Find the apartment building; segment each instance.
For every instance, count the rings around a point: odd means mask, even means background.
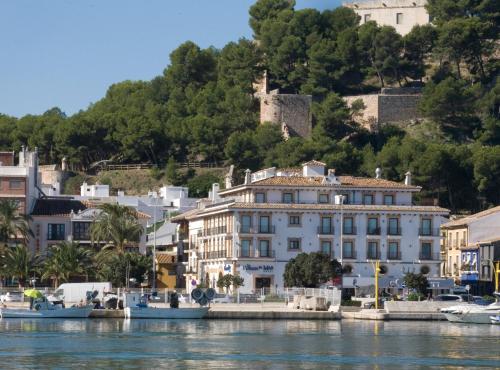
[[[399,34],[404,35],[410,32],[415,25],[424,25],[430,23],[430,17],[425,7],[427,0],[354,0],[344,2],[343,6],[350,8],[360,16],[360,23],[363,24],[369,21],[375,21],[382,26],[386,25],[394,27]]]
[[[443,237],[441,247],[442,260],[441,269],[442,276],[454,278],[457,283],[464,285],[470,285],[474,294],[484,294],[493,292],[494,261],[500,261],[500,206],[462,218],[457,219],[446,223],[441,226],[441,230]]]
[[[241,292],[252,292],[262,288],[271,289],[284,286],[283,275],[286,263],[302,252],[310,253],[320,251],[342,262],[346,273],[343,279],[343,287],[348,288],[374,285],[373,261],[380,259],[388,281],[395,284],[408,272],[422,272],[431,277],[440,276],[440,225],[447,220],[448,210],[439,207],[415,206],[412,202],[413,194],[420,191],[420,187],[411,184],[411,174],[407,172],[404,184],[382,179],[380,168],[373,179],[349,176],[337,176],[334,170],[326,171],[325,163],[311,161],[303,164],[301,169],[284,169],[270,168],[252,173],[247,169],[244,184],[230,187],[231,181],[226,181],[227,188],[221,191],[215,185],[210,199],[199,203],[199,208],[176,217],[172,221],[189,223],[189,244],[186,280],[188,288],[202,282],[214,287],[221,274],[238,274],[246,280]]]
[[[92,223],[101,211],[98,207],[98,203],[93,203],[77,200],[72,198],[54,197],[55,198],[46,197],[37,199],[31,214],[32,219],[30,226],[34,234],[30,241],[30,246],[33,251],[42,255],[46,254],[50,246],[66,241],[73,241],[85,246],[91,246],[90,228]],[[139,243],[138,248],[141,253],[146,253],[146,230],[147,222],[150,217],[143,213],[137,212],[138,219],[144,229],[144,232]]]
[[[39,197],[40,191],[40,181],[38,170],[38,159],[37,150],[31,152],[23,146],[21,150],[18,154],[18,161],[15,165],[15,152],[0,152],[0,199],[5,199],[12,200],[18,203],[20,213],[25,214],[30,212],[36,199]]]

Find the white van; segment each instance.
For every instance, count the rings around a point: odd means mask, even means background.
[[[52,295],[47,298],[50,300],[63,300],[67,304],[78,303],[83,300],[85,303],[87,292],[92,292],[97,291],[98,293],[97,297],[102,303],[103,297],[105,292],[110,292],[112,288],[112,284],[109,282],[89,282],[85,283],[65,283],[60,285]]]

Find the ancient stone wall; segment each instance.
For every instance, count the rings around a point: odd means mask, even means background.
[[[280,94],[276,91],[272,91],[268,94],[259,94],[260,100],[260,123],[269,122],[280,125],[285,136],[295,136],[306,137],[310,136],[312,129],[312,115],[311,110],[312,96],[308,95]]]
[[[383,88],[380,94],[376,94],[353,96],[344,97],[346,103],[350,106],[357,100],[362,100],[365,106],[365,108],[359,116],[355,117],[355,120],[369,130],[376,130],[381,125],[386,123],[416,120],[422,117],[418,110],[418,105],[421,98],[421,89],[417,88]]]

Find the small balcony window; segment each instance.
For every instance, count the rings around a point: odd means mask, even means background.
[[[401,258],[399,250],[399,244],[396,242],[389,242],[388,247],[388,252],[387,259],[392,260],[397,260],[401,259]]]
[[[242,241],[241,239],[241,247],[240,256],[243,257],[250,257],[251,245],[251,241],[247,239],[243,239]]]
[[[300,238],[292,238],[288,239],[288,249],[291,250],[300,250],[301,248],[301,242]]]
[[[324,204],[328,204],[329,202],[329,194],[319,194],[318,201],[319,203]]]
[[[387,195],[384,195],[384,205],[393,205],[394,203],[394,196],[389,194],[385,194]]]
[[[380,233],[379,227],[378,224],[378,218],[374,217],[373,217],[368,218],[367,234],[370,235],[379,235]]]
[[[255,193],[255,203],[266,203],[266,194],[262,192],[257,192],[259,193]]]
[[[378,243],[376,242],[370,241],[372,242],[368,242],[367,257],[369,259],[379,259]]]
[[[366,205],[372,205],[373,203],[373,195],[371,194],[364,194],[363,197],[363,204]]]
[[[356,256],[354,248],[354,243],[351,241],[344,241],[343,244],[342,249],[343,247],[343,258],[352,259],[356,258]]]
[[[65,224],[48,224],[48,232],[47,239],[50,240],[64,240],[65,238]]]
[[[287,192],[282,194],[282,202],[288,204],[292,204],[294,201],[293,197],[293,193]]]
[[[270,249],[270,241],[268,240],[260,240],[259,243],[259,256],[262,257],[269,257],[271,256]]]
[[[290,215],[289,218],[289,226],[300,226],[301,224],[301,219],[299,215]]]
[[[324,254],[331,256],[331,249],[332,245],[331,241],[323,240],[321,242],[321,246],[320,251]]]
[[[243,233],[250,233],[251,227],[251,216],[249,215],[242,215],[240,221],[241,221],[241,225],[240,232]]]
[[[354,221],[353,217],[345,217],[343,221],[343,233],[347,235],[353,235],[357,232],[355,232]]]

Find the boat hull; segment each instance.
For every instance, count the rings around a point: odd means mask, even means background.
[[[208,313],[209,307],[189,308],[163,308],[141,307],[125,307],[124,310],[125,318],[130,319],[201,319],[205,317]]]
[[[72,307],[61,309],[36,310],[20,309],[0,309],[0,316],[3,318],[88,318],[93,308],[92,306],[87,306],[83,307]]]
[[[491,312],[466,312],[464,313],[444,313],[444,314],[448,321],[452,322],[463,323],[488,324],[492,323],[491,322],[491,317],[493,313]]]

